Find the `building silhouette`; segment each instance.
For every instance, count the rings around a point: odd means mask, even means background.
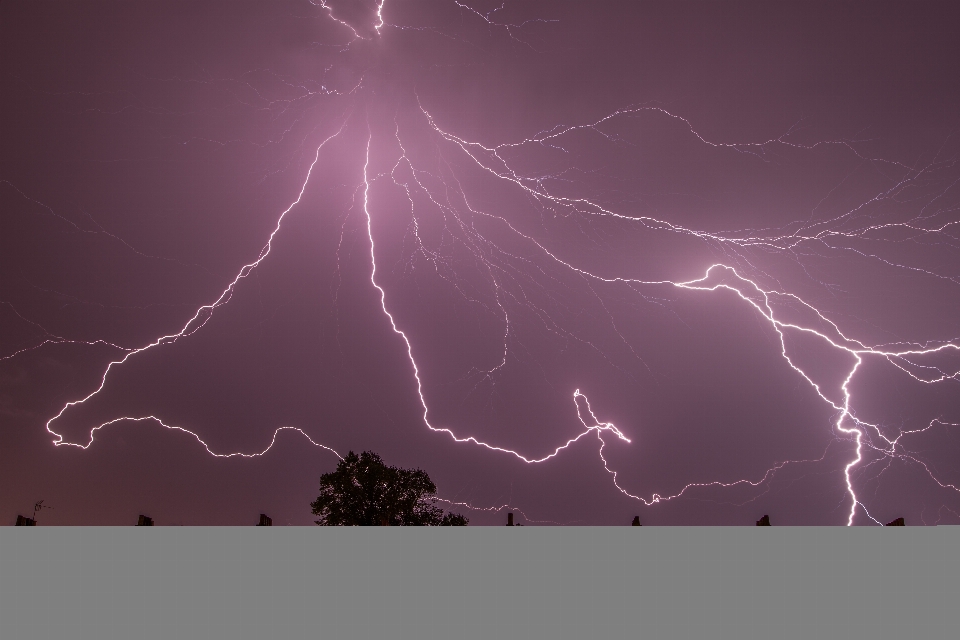
[[[756,522],[756,526],[771,526],[769,515],[764,515],[757,521]]]

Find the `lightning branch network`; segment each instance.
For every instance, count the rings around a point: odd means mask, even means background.
[[[535,278],[575,277],[593,291],[613,291],[655,300],[664,289],[682,290],[702,296],[732,295],[777,336],[781,359],[832,413],[833,439],[848,443],[850,454],[841,469],[847,504],[845,524],[852,525],[859,512],[878,524],[858,490],[858,476],[866,465],[887,467],[895,461],[915,466],[944,491],[960,492],[960,488],[944,478],[909,444],[933,429],[959,427],[943,418],[894,435],[881,423],[860,418],[853,385],[866,362],[881,362],[907,375],[915,385],[948,385],[960,382],[960,368],[951,356],[960,352],[960,339],[873,344],[843,328],[841,320],[780,285],[758,256],[777,255],[802,266],[819,251],[831,256],[844,255],[920,278],[960,287],[960,276],[895,258],[866,247],[869,239],[892,238],[901,243],[922,237],[957,249],[955,209],[937,205],[958,181],[949,181],[924,203],[921,212],[893,220],[869,214],[871,205],[899,200],[952,169],[953,159],[939,156],[919,167],[862,155],[855,143],[831,139],[805,145],[793,142],[789,134],[772,140],[722,144],[700,134],[690,120],[660,106],[632,106],[615,111],[596,121],[553,128],[515,142],[493,145],[464,137],[439,125],[439,119],[412,90],[407,117],[416,119],[438,155],[450,159],[426,168],[414,152],[398,118],[388,127],[371,125],[371,114],[380,114],[362,80],[353,89],[316,92],[353,101],[341,122],[315,149],[296,196],[282,212],[258,255],[238,270],[216,299],[198,308],[179,328],[138,347],[126,347],[99,340],[76,340],[46,332],[42,343],[3,356],[5,360],[48,345],[69,343],[107,346],[123,354],[108,364],[93,391],[66,403],[44,425],[58,446],[90,448],[98,430],[122,423],[150,422],[191,435],[215,457],[258,457],[269,452],[281,431],[297,432],[313,445],[341,455],[293,425],[278,428],[267,446],[259,452],[216,452],[196,432],[165,422],[161,415],[125,415],[88,427],[85,440],[68,439],[60,425],[73,412],[102,393],[129,362],[199,332],[273,252],[274,241],[288,217],[295,215],[322,157],[350,127],[365,129],[361,183],[355,187],[369,251],[369,284],[377,293],[382,313],[405,350],[426,428],[461,445],[472,446],[531,465],[548,464],[576,443],[596,437],[598,456],[616,491],[647,506],[680,498],[702,488],[762,487],[783,468],[812,460],[779,460],[758,476],[690,483],[669,495],[642,495],[624,486],[606,453],[611,446],[643,446],[627,435],[634,431],[601,419],[581,388],[569,389],[570,410],[583,428],[570,439],[545,444],[539,451],[517,450],[434,419],[416,341],[398,320],[382,278],[375,230],[381,211],[374,190],[385,183],[405,196],[412,221],[408,233],[416,252],[467,299],[473,295],[459,288],[451,258],[421,236],[420,225],[427,215],[421,201],[440,214],[447,237],[477,264],[489,292],[484,310],[498,317],[503,334],[497,363],[475,374],[482,380],[495,380],[516,348],[515,317],[524,312],[540,318],[545,329],[592,347],[590,341],[553,319],[547,306],[525,297],[525,287],[546,286]],[[764,163],[773,148],[788,148],[803,153],[827,146],[898,173],[894,182],[839,216],[772,229],[710,232],[659,219],[553,187],[574,178],[556,173],[532,175],[519,166],[524,154],[547,150],[568,155],[578,136],[591,135],[615,145],[618,141],[608,128],[637,117],[678,128],[699,146]],[[484,177],[535,208],[589,225],[615,223],[654,236],[679,238],[708,246],[721,258],[693,279],[645,278],[588,267],[514,219],[509,208],[495,208],[472,197],[462,175],[468,170]],[[386,29],[417,29],[387,23],[383,0],[371,6],[365,21],[343,16],[332,2],[317,0],[312,3],[350,35],[345,48],[374,45]],[[806,340],[836,357],[836,382],[825,382],[797,352],[796,340]],[[468,18],[483,22],[519,43],[528,22],[500,22],[497,9],[487,13],[453,0]],[[619,332],[606,304],[610,293],[595,293],[597,304],[629,352],[631,342]],[[372,157],[373,149],[392,149],[390,163]],[[497,237],[510,237],[510,248],[484,231],[497,226]],[[499,510],[507,506],[483,507],[447,500],[474,509]]]

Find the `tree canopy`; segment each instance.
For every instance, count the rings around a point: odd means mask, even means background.
[[[320,479],[320,495],[311,503],[312,513],[319,517],[315,524],[333,526],[341,525],[368,526],[384,525],[395,526],[465,526],[469,520],[459,513],[446,513],[436,505],[436,487],[425,471],[405,469],[386,465],[375,452],[365,451],[358,455],[351,451],[339,462],[336,471],[323,474]]]

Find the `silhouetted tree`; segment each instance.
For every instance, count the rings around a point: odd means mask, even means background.
[[[313,514],[318,516],[317,525],[404,526],[466,526],[469,520],[459,513],[445,513],[436,504],[436,486],[425,472],[419,469],[409,470],[386,465],[376,453],[365,451],[358,455],[351,451],[339,462],[336,471],[321,475],[320,494],[311,504]]]
[[[467,518],[459,513],[448,512],[444,515],[439,524],[441,526],[467,526],[469,521]]]

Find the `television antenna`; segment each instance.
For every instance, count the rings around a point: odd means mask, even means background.
[[[52,509],[54,508],[43,504],[44,500],[40,500],[35,503],[34,508],[34,521],[36,521],[39,512],[44,508],[48,509]]]

